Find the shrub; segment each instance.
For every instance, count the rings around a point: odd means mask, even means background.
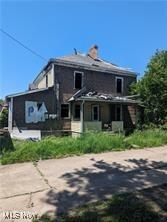
[[[135,131],[134,133],[127,137],[121,134],[113,134],[113,135],[106,133],[101,132],[97,133],[87,133],[79,138],[65,137],[47,137],[37,142],[13,140],[15,149],[13,152],[6,152],[3,156],[1,160],[2,165],[3,164],[20,162],[31,161],[37,161],[41,159],[58,158],[75,155],[79,155],[89,153],[99,153],[107,151],[126,150],[124,149],[137,148],[159,146],[163,144],[167,144],[167,135],[166,131],[158,129],[153,129],[155,130]]]

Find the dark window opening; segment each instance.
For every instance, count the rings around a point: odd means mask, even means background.
[[[69,117],[69,104],[62,104],[61,107],[61,116],[62,118]]]
[[[98,121],[99,119],[99,106],[97,105],[95,106],[93,106],[92,109],[92,117],[93,121]]]
[[[74,118],[76,119],[80,119],[80,105],[75,105],[74,114]]]
[[[46,75],[46,87],[48,87],[48,75]]]
[[[121,78],[117,78],[117,93],[122,93],[122,79]]]
[[[82,73],[76,72],[75,73],[75,89],[81,89],[82,87]]]
[[[121,121],[121,108],[122,107],[118,106],[116,108],[116,121]]]

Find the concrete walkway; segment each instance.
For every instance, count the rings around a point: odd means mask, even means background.
[[[92,154],[61,159],[39,161],[36,166],[32,163],[28,163],[0,166],[0,221],[29,221],[22,217],[30,217],[36,214],[41,215],[47,212],[48,213],[56,215],[82,204],[106,198],[116,193],[133,191],[160,184],[167,183],[167,146],[163,146],[156,148],[149,148],[137,150],[130,150],[118,152],[111,152],[99,154]],[[14,211],[13,220],[9,220],[5,219],[6,211]],[[19,213],[20,220],[14,218],[16,217],[16,213]]]

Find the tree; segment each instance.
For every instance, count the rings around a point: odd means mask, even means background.
[[[3,109],[3,110],[0,114],[0,128],[7,127],[8,125],[8,110],[7,109]]]
[[[7,127],[8,125],[8,110],[6,108],[2,108],[2,111],[0,113],[0,128]],[[5,102],[4,101],[3,99],[0,99],[0,105],[2,105],[3,106]]]
[[[144,77],[135,84],[132,87],[132,93],[135,94],[139,94],[140,98],[141,101],[144,107],[144,122],[147,123],[161,124],[166,122],[167,120],[167,50],[158,51],[158,49],[155,54],[152,57],[150,61],[147,66],[147,68],[145,72]]]

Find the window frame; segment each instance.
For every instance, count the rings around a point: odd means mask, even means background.
[[[61,104],[60,113],[61,119],[69,119],[70,117],[70,104],[68,103],[63,103]],[[61,112],[62,114],[62,105],[68,105],[68,117],[62,117]]]
[[[116,77],[116,93],[121,94],[123,93],[124,85],[124,78],[122,77]],[[117,81],[119,78],[122,82],[121,87],[121,92],[118,92],[117,89]]]
[[[78,89],[78,90],[82,89],[84,84],[83,83],[84,76],[84,72],[79,71],[75,70],[74,73],[74,89]],[[81,82],[82,80],[81,84],[81,88],[80,89],[75,87],[75,80],[77,72],[78,73],[82,75]]]
[[[100,108],[98,104],[94,104],[94,106],[93,104],[91,108],[92,110],[92,121],[96,121],[95,122],[100,121]],[[97,120],[94,119],[94,107],[97,107],[98,109],[98,116]]]

